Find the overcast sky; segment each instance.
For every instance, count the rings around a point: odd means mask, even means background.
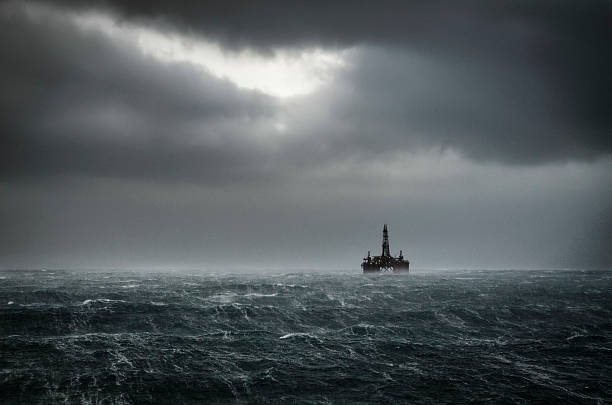
[[[608,1],[284,1],[183,1],[58,1],[52,2],[0,1],[0,268],[46,267],[55,268],[356,269],[368,250],[379,255],[382,223],[389,224],[392,254],[402,249],[414,268],[545,268],[612,267],[612,4]]]

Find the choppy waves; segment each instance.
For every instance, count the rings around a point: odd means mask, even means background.
[[[608,272],[471,271],[384,276],[306,274],[225,276],[151,273],[5,271],[0,280],[0,397],[7,403],[211,403],[246,402],[350,403],[359,402],[462,403],[467,402],[496,403],[537,402],[605,403],[612,394],[612,274]]]

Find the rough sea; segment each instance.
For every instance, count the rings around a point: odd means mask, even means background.
[[[424,403],[571,403],[600,404],[612,401],[612,271],[446,271],[400,275],[324,274],[309,273],[241,275],[98,271],[0,271],[0,403],[9,404],[256,403]]]

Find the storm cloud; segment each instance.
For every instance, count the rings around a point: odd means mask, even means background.
[[[431,62],[434,71],[439,71],[440,77],[424,77],[425,81],[439,79],[455,87],[430,89],[440,102],[433,106],[438,120],[429,119],[426,129],[434,135],[440,132],[460,132],[467,126],[476,139],[468,139],[464,134],[451,142],[453,146],[470,148],[475,142],[490,146],[500,138],[493,134],[500,129],[513,140],[508,142],[508,160],[538,160],[591,157],[611,152],[612,108],[612,55],[608,49],[612,34],[612,7],[608,1],[579,2],[573,1],[503,1],[499,2],[471,1],[458,3],[447,1],[385,1],[381,2],[327,1],[301,2],[297,1],[254,3],[246,1],[212,2],[123,2],[110,0],[102,4],[124,18],[174,27],[188,33],[210,37],[232,48],[250,47],[267,53],[279,47],[327,46],[340,48],[363,45],[400,48]],[[413,75],[410,60],[401,56],[397,59],[376,53],[368,57],[374,70],[378,67],[377,59],[389,59],[380,72],[369,70],[366,83],[376,80],[389,86],[374,89],[374,96],[400,84],[395,93],[406,91],[409,95],[412,87],[404,88],[401,84],[419,81],[423,71]],[[500,121],[499,112],[488,116],[486,105],[509,111]],[[430,121],[445,122],[448,116],[451,128],[439,128]],[[405,100],[390,94],[388,104],[392,106]],[[101,6],[99,2],[81,1],[81,7]],[[470,100],[480,107],[475,111],[468,109]],[[357,94],[369,98],[373,90],[370,86],[365,94]],[[463,99],[468,99],[468,105],[458,108]],[[562,121],[551,128],[550,121]],[[395,71],[388,72],[390,63]],[[450,107],[442,104],[447,99]]]
[[[81,30],[75,26],[48,16],[43,20],[32,21],[23,14],[9,15],[4,11],[0,43],[5,55],[0,79],[3,90],[1,97],[3,130],[0,165],[2,176],[6,179],[16,176],[46,176],[64,172],[81,172],[105,176],[189,178],[195,176],[204,180],[215,181],[213,169],[220,166],[229,177],[232,166],[241,175],[257,169],[249,166],[259,153],[257,145],[248,139],[235,122],[254,127],[274,114],[274,101],[261,94],[238,90],[234,85],[209,76],[187,65],[173,66],[156,62],[128,46],[117,46],[98,34]]]
[[[599,266],[612,264],[606,245],[610,240],[612,196],[609,190],[612,146],[612,59],[607,47],[612,38],[609,2],[467,3],[433,2],[190,2],[33,2],[11,1],[0,3],[0,87],[0,184],[1,266],[192,266],[229,264],[268,266],[289,261],[298,266],[350,266],[368,246],[377,246],[379,224],[389,221],[397,232],[397,246],[413,247],[422,266]],[[312,64],[304,52],[320,52],[333,62],[323,75],[318,67],[310,72],[319,86],[287,98],[246,86],[208,66],[210,53],[193,60],[182,54],[214,46],[230,59],[247,65],[238,72],[248,79],[250,58],[272,64],[281,56]],[[164,38],[176,38],[180,58],[143,47],[148,31]]]

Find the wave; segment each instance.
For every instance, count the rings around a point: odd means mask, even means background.
[[[315,336],[307,333],[297,332],[295,333],[289,333],[284,335],[279,338],[281,339],[298,338],[302,338],[304,337],[314,339],[319,339]]]
[[[83,301],[81,305],[87,305],[99,303],[126,303],[129,301],[118,299],[96,298],[98,299],[87,299]]]
[[[278,296],[278,293],[267,294],[259,293],[249,293],[244,295],[246,297],[274,297]]]

